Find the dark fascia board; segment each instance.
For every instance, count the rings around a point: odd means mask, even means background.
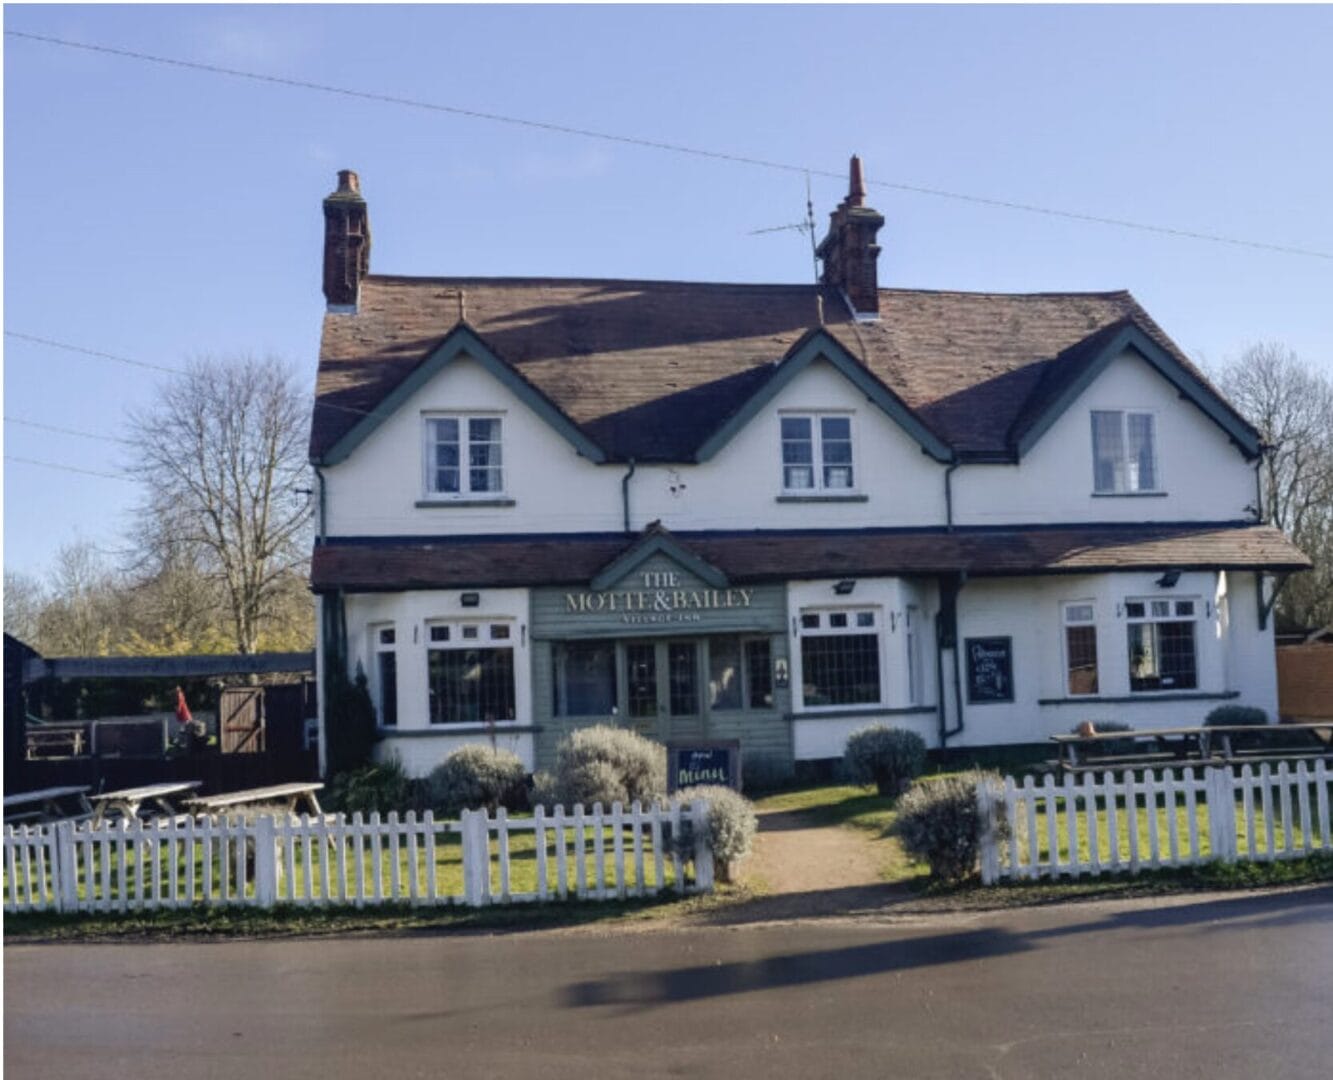
[[[905,403],[825,330],[815,328],[796,342],[779,364],[776,372],[745,403],[737,413],[732,416],[698,448],[694,461],[701,463],[713,457],[785,387],[798,375],[820,359],[827,361],[913,438],[930,457],[944,464],[954,461],[954,451],[922,423]]]
[[[1257,432],[1237,416],[1231,408],[1174,357],[1134,324],[1129,324],[1114,336],[1046,408],[1017,440],[1015,450],[1020,458],[1026,455],[1051,426],[1114,360],[1128,350],[1136,352],[1207,416],[1220,426],[1248,459],[1252,460],[1261,454],[1261,443]]]
[[[509,365],[502,361],[469,326],[460,322],[410,373],[365,416],[335,442],[315,464],[335,465],[343,461],[373,432],[433,377],[461,356],[474,360],[511,391],[587,459],[599,465],[607,460],[605,452],[582,432],[555,404]]]
[[[607,590],[655,554],[663,554],[677,563],[684,569],[714,588],[726,588],[729,584],[729,579],[721,570],[699,557],[668,534],[660,531],[651,533],[604,567],[591,581],[591,588],[596,591]]]

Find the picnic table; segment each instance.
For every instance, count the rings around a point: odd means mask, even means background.
[[[156,809],[154,816],[159,814],[174,819],[182,815],[180,796],[201,786],[201,781],[178,781],[161,783],[93,795],[91,799],[94,805],[92,823],[95,828],[117,812],[128,820],[137,819],[146,804]]]
[[[1082,772],[1116,766],[1128,766],[1180,762],[1215,765],[1286,758],[1333,757],[1333,722],[1299,724],[1231,725],[1185,727],[1058,735],[1049,737],[1057,746],[1058,760],[1052,763],[1069,772]],[[1250,737],[1290,733],[1307,733],[1311,736],[1309,748],[1243,747],[1248,738],[1236,739],[1237,735]],[[1127,743],[1132,747],[1128,753],[1107,751],[1123,748]]]
[[[4,821],[9,824],[53,822],[63,820],[86,820],[95,813],[87,798],[89,785],[51,787],[7,796],[3,800]]]
[[[314,815],[323,815],[316,793],[324,787],[320,782],[294,782],[215,795],[193,797],[185,801],[192,814],[213,814],[259,806],[278,804],[289,814],[304,812]]]

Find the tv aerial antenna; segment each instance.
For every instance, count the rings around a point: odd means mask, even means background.
[[[808,236],[811,251],[813,276],[816,286],[819,282],[819,274],[817,250],[815,217],[814,217],[810,175],[807,171],[805,175],[806,187],[806,215],[804,221],[751,230],[747,235],[751,236],[789,231],[801,232]]]

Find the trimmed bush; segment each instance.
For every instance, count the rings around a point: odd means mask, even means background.
[[[543,775],[536,784],[544,802],[566,805],[601,803],[608,808],[614,801],[627,805],[637,800],[645,804],[664,796],[666,789],[666,751],[664,746],[626,729],[599,725],[576,730],[559,744],[554,768],[549,780]]]
[[[928,863],[933,876],[942,881],[951,883],[961,881],[975,872],[978,860],[982,822],[977,799],[977,785],[984,780],[999,780],[998,774],[974,771],[957,775],[916,781],[898,802],[896,819],[891,829],[909,854]]]
[[[1203,727],[1237,726],[1252,727],[1268,727],[1269,718],[1263,709],[1251,706],[1229,704],[1219,706],[1210,711],[1204,722]],[[1233,750],[1253,750],[1271,748],[1283,748],[1284,740],[1273,737],[1273,733],[1256,732],[1255,734],[1232,733],[1228,739]]]
[[[1121,756],[1136,753],[1134,739],[1108,740],[1091,744],[1082,748],[1082,752],[1090,756]],[[1084,721],[1069,731],[1073,735],[1121,733],[1134,731],[1133,727],[1126,723],[1115,721]],[[1091,727],[1091,731],[1086,730]]]
[[[750,852],[757,827],[757,820],[752,803],[729,787],[714,785],[700,785],[680,790],[676,795],[683,803],[703,798],[709,805],[706,841],[715,859],[715,870],[718,881],[731,882],[735,864]]]
[[[493,812],[502,806],[509,810],[526,809],[526,770],[521,760],[511,751],[474,744],[463,746],[449,754],[429,775],[428,782],[431,805],[442,814],[453,816],[465,809],[482,809]]]
[[[339,773],[331,778],[325,790],[325,800],[331,810],[351,814],[359,812],[363,814],[399,812],[417,808],[419,801],[416,783],[407,776],[398,757],[390,757],[386,761]]]
[[[881,796],[897,796],[906,784],[921,774],[925,765],[926,745],[923,739],[913,732],[877,724],[857,730],[849,737],[844,755],[844,765],[849,777],[863,784],[875,783]]]

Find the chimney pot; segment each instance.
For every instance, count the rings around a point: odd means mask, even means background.
[[[850,167],[849,190],[847,200],[848,205],[859,207],[864,205],[866,190],[862,163],[859,156],[853,155],[850,160]]]
[[[360,194],[360,189],[359,178],[356,172],[352,170],[340,170],[338,173],[338,192]]]
[[[856,316],[877,317],[879,312],[877,265],[880,248],[876,242],[877,233],[886,221],[882,215],[865,205],[865,182],[862,164],[858,156],[852,156],[850,162],[848,195],[831,214],[828,233],[817,248],[817,254],[823,261],[822,283],[841,289]]]

